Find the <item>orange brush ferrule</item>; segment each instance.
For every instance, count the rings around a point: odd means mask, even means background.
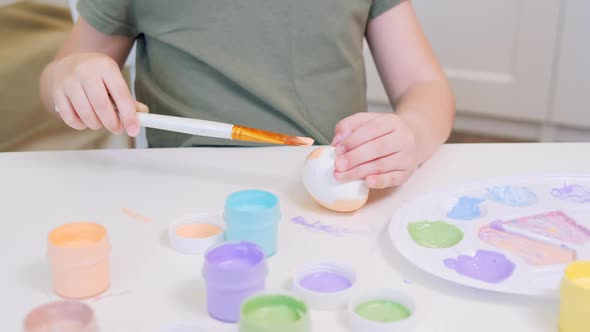
[[[232,140],[238,140],[264,143],[299,146],[308,145],[312,145],[314,142],[313,138],[292,136],[253,128],[234,125],[233,127],[231,136]]]

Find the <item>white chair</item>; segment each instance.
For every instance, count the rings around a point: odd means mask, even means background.
[[[131,93],[135,99],[135,91],[134,84],[136,76],[136,68],[135,64],[136,52],[136,44],[134,44],[132,49],[126,61],[125,66],[129,71],[130,77]],[[143,129],[142,127],[140,133],[135,139],[135,148],[143,148],[147,147],[147,141],[144,127]],[[78,19],[79,14],[76,8],[77,0],[68,0],[69,6],[71,10],[72,16],[74,22]]]

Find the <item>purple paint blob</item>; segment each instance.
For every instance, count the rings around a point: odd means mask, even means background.
[[[551,194],[555,197],[560,199],[577,203],[586,203],[590,202],[590,191],[589,189],[579,185],[569,185],[565,184],[560,188],[555,188],[551,190]]]
[[[460,255],[456,258],[449,258],[444,260],[443,262],[446,267],[453,270],[462,275],[489,283],[499,283],[511,276],[515,268],[515,264],[506,258],[506,256],[498,252],[485,250],[477,250],[474,256]]]
[[[303,277],[299,283],[302,287],[312,291],[329,293],[330,292],[336,292],[344,290],[352,287],[352,283],[349,279],[342,275],[332,271],[317,271],[309,274]]]
[[[239,270],[253,266],[259,263],[264,259],[264,255],[261,251],[255,244],[247,242],[241,242],[239,243],[230,243],[219,246],[211,250],[206,256],[207,263],[214,266],[217,268],[225,270]]]

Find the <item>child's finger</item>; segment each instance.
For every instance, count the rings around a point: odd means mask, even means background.
[[[395,153],[364,163],[344,172],[335,172],[334,175],[338,181],[345,182],[363,179],[367,178],[368,176],[388,173],[397,170],[403,170],[407,169],[410,163],[405,160],[406,158],[401,153]]]
[[[104,84],[100,78],[95,76],[82,81],[82,84],[90,103],[98,117],[106,129],[116,134],[121,133],[122,129],[121,121],[119,119],[112,105]]]
[[[368,176],[365,180],[366,183],[369,188],[377,189],[381,189],[385,188],[398,186],[404,183],[410,176],[411,172],[407,171],[392,171],[392,172],[381,174]]]
[[[360,112],[345,118],[338,122],[335,127],[335,134],[331,144],[332,146],[336,146],[338,144],[347,137],[354,131],[367,122],[375,118],[377,114],[365,112]]]
[[[134,101],[123,77],[117,65],[115,64],[109,66],[108,70],[103,72],[103,80],[108,91],[116,106],[124,126],[129,136],[136,136],[139,132],[139,124]]]
[[[149,113],[149,109],[148,106],[138,101],[135,101],[135,103],[136,111],[142,113]]]
[[[103,126],[100,120],[93,109],[81,83],[79,80],[72,80],[65,85],[65,93],[78,116],[85,124],[89,128],[95,130],[100,130]]]
[[[61,91],[54,93],[55,112],[58,112],[63,121],[69,126],[77,130],[83,130],[88,128],[79,117],[74,110],[68,99],[65,94]]]
[[[336,145],[336,154],[340,156],[372,140],[390,133],[395,129],[396,125],[393,117],[378,117],[365,123],[354,131],[340,143]]]
[[[363,164],[389,155],[399,151],[399,147],[393,139],[393,132],[379,137],[359,146],[343,155],[338,156],[335,161],[334,165],[336,172],[344,172]],[[390,171],[392,169],[385,169],[380,172]]]

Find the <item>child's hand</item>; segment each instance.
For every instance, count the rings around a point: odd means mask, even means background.
[[[340,181],[347,181],[364,179],[370,188],[383,188],[397,186],[405,182],[417,167],[419,163],[418,149],[414,132],[398,115],[394,114],[365,113],[367,112],[353,115],[342,120],[336,125],[335,134],[332,145],[336,147],[337,158],[335,162],[335,178]]]
[[[136,112],[136,106],[128,87],[117,63],[107,56],[96,53],[76,53],[63,58],[55,63],[52,69],[52,78],[51,91],[55,108],[65,123],[71,127],[80,130],[88,128],[96,130],[104,127],[110,131],[117,134],[121,133],[124,126],[129,136],[136,136],[139,132],[139,124]],[[113,101],[118,110],[118,115],[113,106]]]

